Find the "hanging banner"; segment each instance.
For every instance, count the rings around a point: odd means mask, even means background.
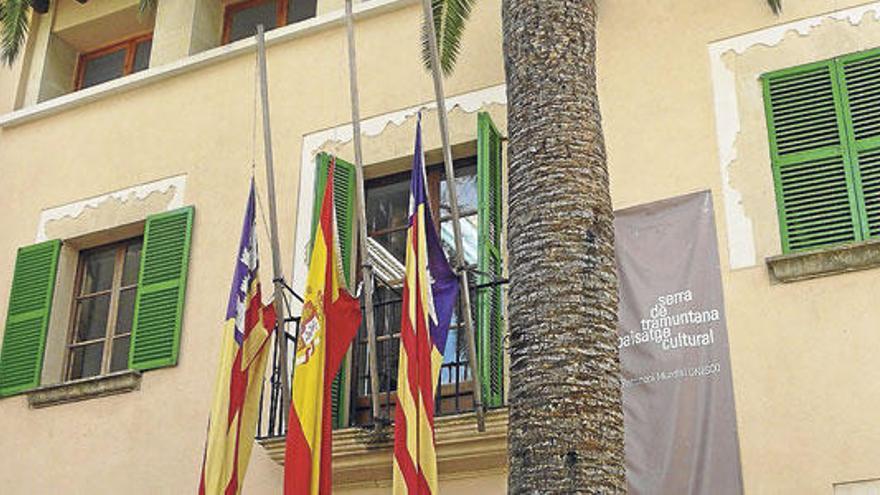
[[[625,427],[627,480],[630,494],[742,494],[742,481],[721,277],[711,194],[706,191],[639,206],[616,212],[615,228],[620,288],[619,335]]]

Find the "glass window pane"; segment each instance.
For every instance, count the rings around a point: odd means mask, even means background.
[[[275,0],[274,0],[238,10],[231,14],[231,24],[229,28],[229,38],[228,42],[231,42],[254,36],[256,32],[256,28],[258,24],[263,24],[265,31],[277,27],[277,4]]]
[[[134,312],[136,293],[136,289],[128,289],[120,292],[118,303],[118,308],[116,325],[115,330],[115,335],[131,333]]]
[[[130,343],[130,338],[129,336],[114,338],[110,366],[110,372],[120,371],[128,369],[128,358]]]
[[[478,195],[477,172],[476,164],[473,159],[461,160],[456,161],[455,173],[456,179],[456,190],[460,211],[465,212],[477,211],[478,203]],[[445,173],[440,183],[440,200],[441,216],[445,216],[451,214],[448,186]],[[468,165],[462,165],[461,162],[466,162]]]
[[[78,305],[77,325],[74,342],[82,342],[105,337],[106,335],[110,298],[109,294],[93,297],[81,300]]]
[[[460,218],[461,231],[465,262],[469,265],[476,265],[478,261],[478,215],[469,215]],[[452,220],[441,222],[441,242],[446,253],[452,263],[455,253],[455,241]]]
[[[92,344],[71,349],[69,379],[73,380],[81,378],[85,378],[99,375],[101,371],[102,358],[103,354],[103,342]]]
[[[84,253],[82,288],[80,294],[84,295],[110,289],[112,282],[116,253],[116,248],[112,247],[110,248],[104,248],[88,251]]]
[[[379,376],[379,388],[380,392],[393,391],[397,389],[399,354],[400,343],[398,338],[394,338],[377,343]]]
[[[289,0],[288,20],[286,21],[289,23],[294,23],[314,17],[316,13],[316,8],[317,0]]]
[[[98,84],[120,77],[124,74],[124,70],[126,54],[126,49],[123,47],[116,51],[87,60],[83,69],[82,88],[86,88]]]
[[[141,252],[142,248],[142,240],[137,240],[127,246],[125,255],[121,286],[129,286],[137,283]]]
[[[136,46],[132,71],[136,72],[147,69],[149,66],[149,61],[151,52],[152,38],[141,42],[136,45]]]
[[[404,176],[400,176],[400,180],[390,183],[368,186],[366,208],[366,218],[368,231],[372,232],[393,227],[405,227],[408,221],[409,199],[409,173]]]

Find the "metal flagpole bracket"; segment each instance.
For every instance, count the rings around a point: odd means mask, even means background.
[[[373,315],[373,267],[369,260],[365,208],[365,195],[358,90],[352,0],[345,0],[345,11],[350,87],[351,108],[357,189],[357,208],[359,232],[359,250],[364,288],[365,325],[367,330],[368,360],[370,376],[372,415],[376,431],[380,431],[385,423],[381,418],[381,412],[379,404],[379,377],[377,351],[377,340],[375,330],[375,321]]]
[[[257,54],[260,77],[260,87],[264,141],[264,148],[267,176],[267,182],[270,222],[270,232],[272,247],[273,270],[275,275],[274,281],[274,307],[281,332],[276,332],[276,342],[281,358],[279,364],[281,379],[284,423],[287,424],[291,400],[290,378],[287,364],[288,356],[288,350],[286,332],[284,325],[286,318],[283,290],[284,290],[283,275],[280,254],[275,186],[269,110],[266,55],[264,28],[260,23],[257,27]]]
[[[273,283],[277,283],[281,284],[283,288],[292,295],[295,299],[301,303],[304,303],[304,299],[287,283],[283,277],[279,277],[274,279],[273,278]]]
[[[474,403],[476,415],[478,431],[485,432],[485,422],[482,398],[481,382],[477,371],[476,348],[476,340],[471,312],[470,289],[467,266],[463,257],[463,246],[453,162],[449,137],[443,82],[439,66],[439,55],[431,0],[422,0],[430,52],[430,58],[443,151],[444,165],[447,181],[451,210],[456,251],[455,256],[455,269],[460,279],[464,323],[468,345],[468,358],[473,380]]]

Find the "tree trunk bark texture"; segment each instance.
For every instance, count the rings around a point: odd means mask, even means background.
[[[509,136],[510,367],[509,494],[556,493],[626,493],[623,426],[617,342],[617,281],[614,248],[613,215],[597,90],[595,65],[597,8],[595,0],[504,0],[502,5]]]

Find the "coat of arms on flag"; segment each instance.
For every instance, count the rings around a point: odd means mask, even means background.
[[[425,166],[421,140],[420,119],[417,128],[410,190],[409,221],[407,235],[398,375],[393,472],[393,490],[395,494],[437,494],[437,472],[434,439],[434,401],[452,313],[458,292],[458,282],[440,245],[432,218],[425,181]]]
[[[314,236],[294,365],[291,404],[286,442],[284,493],[288,495],[328,495],[332,492],[331,458],[332,438],[331,385],[361,321],[360,303],[340,283],[342,279],[333,195],[333,181],[335,164],[331,162],[322,202],[319,224]]]
[[[199,488],[199,495],[238,495],[241,491],[255,436],[262,382],[267,362],[270,338],[274,329],[276,316],[272,305],[263,305],[261,297],[261,289],[258,275],[259,263],[255,225],[255,189],[252,179],[241,236],[221,340],[221,351],[213,404],[210,416]]]

